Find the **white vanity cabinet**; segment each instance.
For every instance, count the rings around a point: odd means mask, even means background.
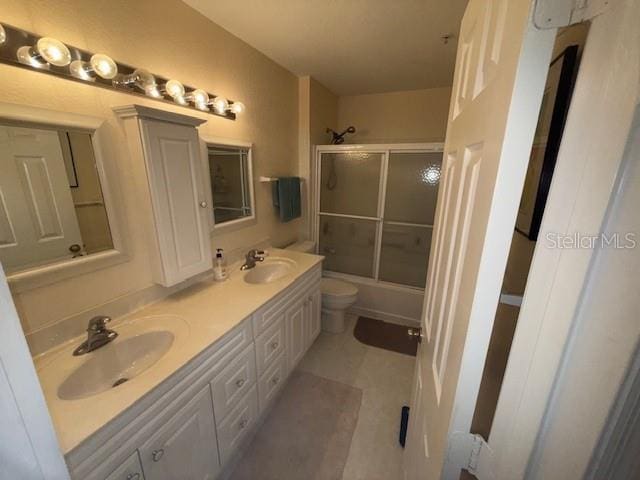
[[[290,285],[187,364],[73,451],[66,458],[74,480],[213,480],[226,475],[240,456],[286,382],[288,376],[318,335],[320,322],[320,289],[321,264],[316,264]]]
[[[144,165],[149,187],[157,259],[154,265],[154,281],[165,286],[171,286],[212,268],[212,257],[209,236],[209,217],[211,210],[208,204],[200,152],[200,146],[196,126],[206,121],[198,118],[135,105],[114,109],[124,122],[133,162]]]

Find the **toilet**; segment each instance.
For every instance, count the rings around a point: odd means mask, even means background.
[[[345,281],[336,279],[323,277],[320,286],[322,298],[322,330],[334,333],[342,333],[345,329],[345,314],[348,308],[356,302],[357,298],[358,290],[356,286]],[[315,242],[309,241],[304,241],[295,243],[287,248],[293,250],[308,253],[314,253],[315,246]]]

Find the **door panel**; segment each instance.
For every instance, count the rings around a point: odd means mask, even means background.
[[[72,257],[68,247],[74,244],[83,245],[57,131],[5,126],[0,126],[0,259],[7,271],[19,270],[26,266]]]
[[[430,257],[422,322],[424,340],[418,352],[419,371],[414,387],[409,440],[421,446],[410,446],[405,457],[406,479],[431,478],[458,479],[462,467],[466,467],[470,456],[469,443],[456,441],[468,436],[519,203],[555,32],[535,30],[530,21],[531,0],[471,0],[462,21],[445,149],[445,158],[435,218],[434,235]]]
[[[139,450],[146,479],[163,480],[211,480],[215,478],[220,469],[218,455],[212,403],[210,390],[208,385],[196,395],[196,397],[180,410],[142,446]]]
[[[293,370],[301,359],[305,352],[306,346],[306,336],[305,319],[306,301],[298,300],[287,312],[286,316],[288,335],[288,351],[289,371]]]

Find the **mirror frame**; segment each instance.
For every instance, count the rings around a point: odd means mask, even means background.
[[[6,275],[13,294],[33,289],[124,262],[129,261],[123,211],[119,199],[122,195],[117,195],[117,165],[105,153],[103,147],[106,137],[106,120],[101,118],[22,105],[0,102],[0,121],[4,120],[49,128],[68,128],[87,131],[92,131],[92,141],[97,171],[103,193],[105,208],[111,232],[113,248],[93,254],[34,267]]]
[[[255,191],[253,171],[253,144],[249,142],[210,136],[202,132],[199,132],[200,136],[202,155],[206,175],[205,188],[208,192],[210,206],[208,210],[210,227],[211,234],[220,233],[224,233],[244,228],[256,224],[257,220],[255,200]],[[251,211],[251,215],[219,224],[215,224],[215,219],[213,207],[213,197],[209,164],[208,145],[213,145],[223,147],[248,149],[247,159],[249,183],[249,192]]]

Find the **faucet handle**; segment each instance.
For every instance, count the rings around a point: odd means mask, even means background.
[[[111,322],[111,317],[102,315],[93,317],[89,320],[88,331],[97,331],[104,330],[107,323]]]

